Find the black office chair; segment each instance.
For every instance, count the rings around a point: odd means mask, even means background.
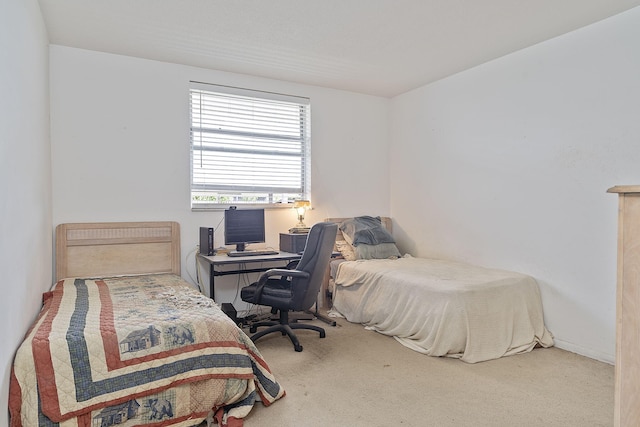
[[[241,299],[245,302],[272,307],[272,312],[279,312],[279,320],[259,322],[250,326],[251,340],[255,341],[265,335],[276,332],[288,335],[297,352],[304,350],[292,329],[307,329],[319,332],[321,338],[325,338],[325,330],[317,326],[296,322],[289,323],[289,312],[309,310],[316,303],[319,291],[326,272],[334,244],[337,231],[337,223],[323,222],[312,226],[308,235],[305,248],[300,260],[294,269],[271,269],[262,274],[258,282],[243,288],[241,292]],[[257,327],[270,326],[256,334]]]

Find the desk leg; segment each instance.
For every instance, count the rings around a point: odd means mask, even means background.
[[[318,310],[318,300],[316,300],[315,309],[314,311],[308,310],[306,312],[315,316],[315,317],[331,326],[336,326],[337,322],[325,316],[320,314]]]
[[[209,281],[210,287],[210,298],[215,301],[215,291],[214,272],[214,268],[213,263],[210,263]]]
[[[315,311],[308,310],[307,312],[311,314],[317,318],[325,323],[326,323],[331,326],[336,326],[336,321],[333,320],[327,317],[322,315],[318,312],[316,307]]]

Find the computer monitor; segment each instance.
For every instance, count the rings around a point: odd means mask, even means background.
[[[236,251],[244,251],[248,243],[261,243],[265,242],[265,226],[264,209],[238,209],[233,207],[225,211],[225,229],[224,233],[225,239],[225,245],[231,245],[236,244]]]

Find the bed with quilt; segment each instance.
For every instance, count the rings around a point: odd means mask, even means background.
[[[258,400],[267,406],[283,396],[284,392],[253,343],[215,303],[180,277],[179,234],[178,224],[173,222],[148,222],[144,223],[100,223],[59,225],[56,232],[56,257],[57,283],[43,297],[43,308],[16,353],[10,383],[9,407],[12,426],[100,426],[196,426],[205,421],[231,426],[241,426],[244,418]]]
[[[388,217],[327,218],[340,224],[335,248],[344,256],[342,260],[332,262],[331,271],[332,315],[344,317],[351,322],[363,324],[368,328],[393,337],[407,347],[427,355],[453,357],[469,363],[474,363],[530,351],[536,346],[549,347],[553,345],[553,337],[545,326],[539,288],[535,279],[527,275],[509,271],[485,268],[464,263],[438,259],[416,258],[399,252],[391,233],[391,222]]]

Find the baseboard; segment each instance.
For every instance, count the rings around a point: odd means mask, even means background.
[[[555,347],[583,356],[613,365],[615,364],[615,355],[610,354],[601,352],[597,352],[590,349],[587,349],[569,342],[564,341],[554,338],[554,343]]]

